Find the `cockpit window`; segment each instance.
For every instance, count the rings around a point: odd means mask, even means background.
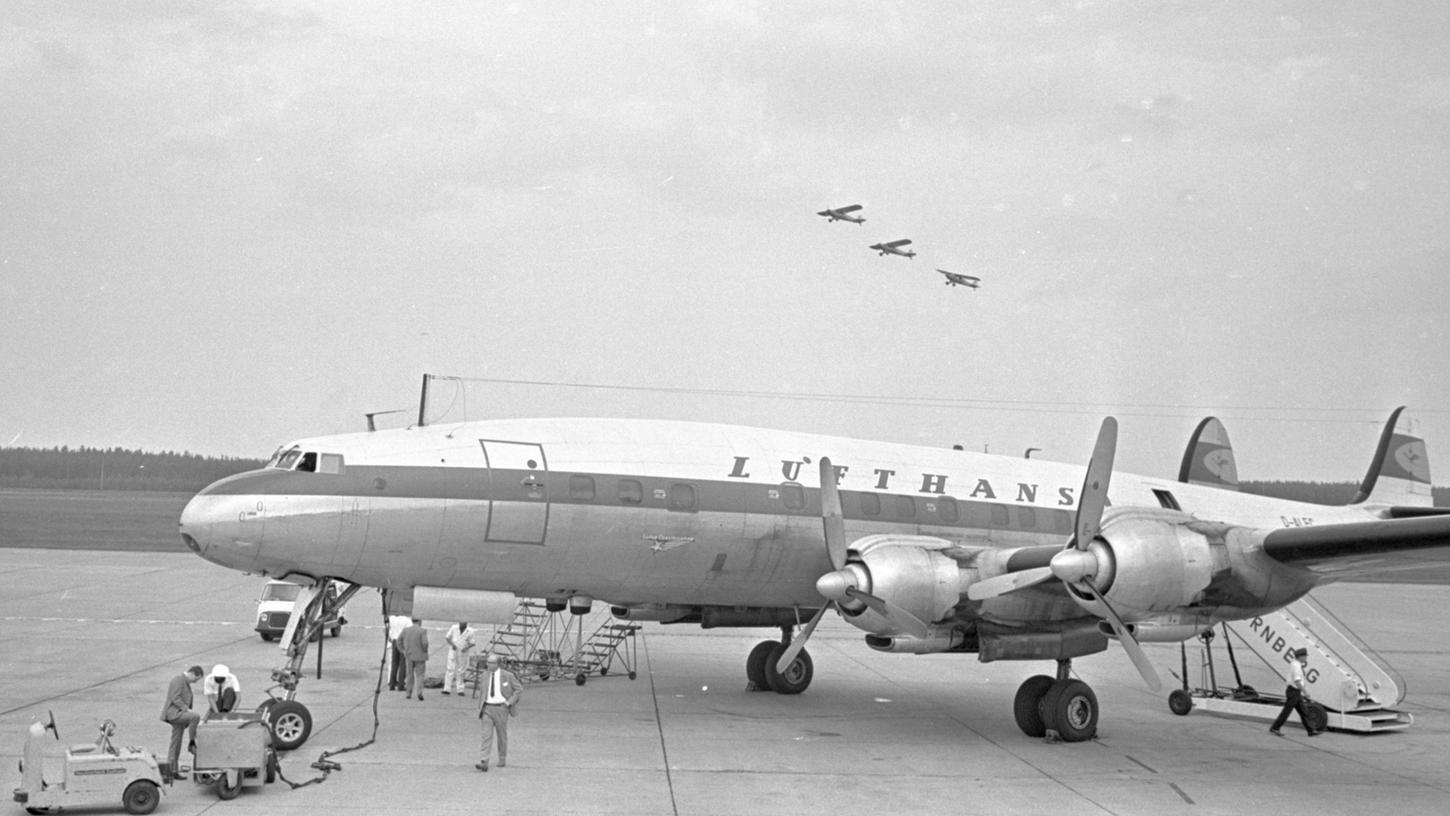
[[[284,449],[279,449],[268,466],[277,469],[289,470],[293,469],[302,455],[300,448],[295,447]]]
[[[321,453],[310,451],[303,451],[298,445],[289,448],[279,449],[267,464],[268,468],[332,474],[339,474],[343,472],[344,460],[342,454]]]

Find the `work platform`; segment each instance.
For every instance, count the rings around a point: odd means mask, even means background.
[[[1098,740],[1069,745],[1024,737],[1010,711],[1017,684],[1048,667],[1038,663],[980,663],[968,656],[883,654],[866,648],[859,632],[828,614],[811,641],[816,677],[808,692],[794,697],[745,691],[744,657],[769,630],[716,630],[647,624],[640,631],[638,681],[529,684],[510,728],[510,765],[484,775],[473,769],[479,733],[471,699],[429,693],[422,703],[384,689],[377,700],[378,740],[365,749],[332,757],[343,766],[324,782],[293,791],[281,783],[244,791],[229,803],[193,784],[172,786],[156,811],[169,816],[386,813],[475,814],[485,800],[489,814],[594,814],[672,816],[838,812],[1020,814],[1062,813],[1131,816],[1246,814],[1439,813],[1450,809],[1450,631],[1426,623],[1425,611],[1450,607],[1450,587],[1346,584],[1315,593],[1398,668],[1409,692],[1401,707],[1415,715],[1415,727],[1395,734],[1270,737],[1263,722],[1217,717],[1177,717],[1141,681],[1119,647],[1074,662],[1075,671],[1094,686],[1103,708]],[[70,726],[56,752],[112,717],[127,742],[164,754],[170,728],[156,719],[169,679],[190,664],[227,663],[241,680],[243,706],[255,706],[280,653],[250,631],[259,582],[186,555],[0,549],[0,786],[14,788],[26,726],[49,709]],[[309,765],[325,750],[360,744],[373,734],[373,703],[384,638],[377,594],[369,590],[351,601],[345,636],[327,640],[322,679],[304,678],[300,693],[316,717],[312,740],[281,760],[284,777],[299,782],[318,775]],[[1180,661],[1177,644],[1144,644],[1148,656],[1164,675]]]

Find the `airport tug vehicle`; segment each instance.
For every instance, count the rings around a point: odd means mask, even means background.
[[[50,730],[60,740],[53,713],[47,723],[34,722],[29,727],[21,764],[22,786],[13,790],[13,799],[33,815],[65,807],[94,806],[119,800],[128,814],[148,814],[155,810],[160,800],[163,777],[161,766],[151,752],[135,747],[116,748],[110,741],[115,731],[115,723],[107,719],[100,727],[100,737],[92,744],[71,745],[66,751],[63,780],[47,782],[44,777],[43,745],[45,732]]]

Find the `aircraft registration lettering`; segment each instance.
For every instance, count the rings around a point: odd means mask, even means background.
[[[1284,527],[1303,527],[1312,526],[1315,524],[1313,517],[1301,516],[1280,516]]]

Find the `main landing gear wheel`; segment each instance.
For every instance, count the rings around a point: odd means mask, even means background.
[[[1056,731],[1064,742],[1077,742],[1087,740],[1095,736],[1099,710],[1097,699],[1090,686],[1080,680],[1071,679],[1064,681],[1055,681],[1042,699],[1041,708],[1042,719],[1047,728]]]
[[[1192,698],[1190,694],[1182,689],[1176,689],[1168,695],[1168,703],[1170,710],[1174,714],[1182,716],[1187,715],[1192,710],[1193,706]]]
[[[768,640],[757,644],[748,655],[746,663],[747,678],[754,690],[765,691],[770,690],[771,686],[766,675],[765,664],[772,651],[781,646],[780,641]]]
[[[310,735],[312,720],[310,713],[304,705],[294,700],[281,700],[269,707],[266,716],[272,731],[274,748],[278,750],[292,750],[302,745]]]
[[[124,791],[122,798],[122,804],[128,814],[149,814],[155,810],[160,800],[159,790],[155,784],[148,780],[136,780],[129,784]]]
[[[1055,681],[1053,677],[1045,675],[1037,675],[1027,679],[1019,687],[1014,702],[1014,715],[1019,728],[1029,737],[1040,738],[1045,736],[1047,728],[1042,716],[1041,705],[1046,694]]]
[[[808,652],[802,649],[784,672],[778,671],[777,664],[786,649],[785,644],[779,643],[770,650],[764,666],[765,676],[769,687],[777,693],[791,695],[800,694],[808,688],[813,677],[813,662]]]

